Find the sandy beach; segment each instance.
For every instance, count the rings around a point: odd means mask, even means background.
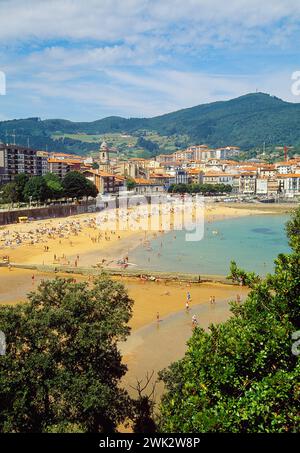
[[[16,224],[2,227],[0,231],[0,258],[8,255],[11,263],[47,265],[52,269],[59,264],[61,269],[65,265],[71,267],[76,274],[76,267],[94,265],[104,259],[106,265],[112,263],[116,266],[117,260],[128,254],[130,262],[130,250],[159,233],[154,232],[114,230],[103,231],[98,229],[96,222],[97,214],[85,214],[77,216],[57,219],[40,220],[24,224]],[[236,297],[237,289],[241,292],[241,288],[225,284],[209,283],[193,284],[189,287],[186,282],[145,282],[132,278],[117,277],[123,281],[134,301],[134,314],[130,324],[135,330],[154,321],[158,310],[161,317],[184,309],[187,288],[190,288],[193,304],[207,303],[211,295],[215,296],[217,300],[229,300]],[[12,267],[0,267],[0,303],[14,303],[24,300],[27,293],[35,288],[40,280],[54,277],[54,273],[39,272],[35,270],[19,269]],[[214,204],[205,206],[205,222],[228,218],[269,213],[278,213],[288,210],[287,206],[243,206]],[[77,280],[85,280],[87,276],[77,275]],[[243,289],[244,294],[248,291]]]
[[[49,219],[33,221],[25,224],[16,224],[0,227],[0,258],[8,256],[11,263],[26,264],[72,266],[70,267],[89,266],[101,263],[105,267],[116,267],[118,261],[126,256],[130,259],[130,250],[144,243],[157,235],[159,231],[147,231],[132,229],[129,224],[127,229],[116,229],[115,221],[108,219],[105,225],[105,230],[97,225],[97,214],[84,214],[65,218]],[[266,206],[258,205],[244,206],[214,204],[205,206],[204,213],[205,222],[245,216],[285,212],[290,208],[283,206]],[[132,211],[130,217],[134,216]]]
[[[237,299],[238,295],[242,301],[247,295],[250,289],[233,285],[213,282],[189,283],[185,281],[173,281],[169,280],[147,281],[132,277],[112,276],[112,278],[122,282],[125,286],[130,296],[134,301],[133,314],[130,324],[133,332],[127,342],[121,346],[124,361],[128,366],[128,372],[124,379],[125,386],[130,389],[135,383],[137,378],[142,379],[147,371],[153,371],[155,380],[159,370],[183,356],[186,346],[186,342],[192,332],[192,315],[197,316],[200,326],[207,329],[211,322],[224,322],[230,315],[228,302]],[[42,220],[20,225],[10,225],[0,229],[0,256],[9,256],[10,262],[27,265],[47,265],[54,270],[55,266],[72,268],[73,272],[72,276],[78,281],[87,281],[89,276],[76,273],[76,268],[94,266],[104,259],[103,264],[116,266],[117,260],[127,255],[130,262],[130,250],[146,242],[159,233],[151,231],[113,230],[102,231],[97,228],[96,219],[97,214],[86,214],[60,219]],[[41,280],[55,278],[56,276],[68,278],[70,274],[59,272],[42,272],[35,269],[17,268],[13,266],[0,267],[0,304],[13,304],[25,301],[29,292],[35,290]],[[244,206],[214,204],[205,207],[205,222],[243,216],[286,212],[288,207],[260,206],[256,208]],[[187,292],[191,293],[190,310],[186,310]],[[157,397],[161,395],[163,388],[161,383],[157,388]],[[215,304],[211,304],[211,297],[215,298]],[[159,322],[156,321],[159,312]]]

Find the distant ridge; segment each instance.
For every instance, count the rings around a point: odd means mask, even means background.
[[[54,132],[69,133],[101,134],[114,132],[136,134],[146,130],[153,131],[164,136],[186,135],[191,143],[207,143],[212,146],[219,146],[236,145],[245,149],[249,149],[260,146],[265,142],[266,145],[277,145],[281,144],[296,145],[300,144],[300,104],[287,102],[265,93],[250,93],[228,101],[220,101],[188,108],[151,118],[125,118],[113,116],[91,122],[74,122],[62,119],[55,119],[41,120],[37,118],[19,119],[0,122],[0,140],[5,141],[7,135],[15,133],[19,144],[26,145],[29,137],[31,147],[52,150],[58,149],[58,143],[50,137]],[[81,152],[87,152],[95,148],[95,144],[85,143],[75,140]],[[73,141],[69,139],[66,143],[60,141],[59,149],[63,151],[69,151]]]

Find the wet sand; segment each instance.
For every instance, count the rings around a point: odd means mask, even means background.
[[[182,310],[172,315],[168,315],[159,322],[154,322],[140,329],[133,331],[127,342],[120,345],[121,351],[124,357],[124,361],[128,367],[128,371],[123,380],[125,386],[133,397],[137,396],[133,388],[136,386],[137,380],[145,382],[146,375],[154,374],[151,383],[145,392],[151,392],[152,386],[156,381],[155,400],[158,401],[163,393],[163,383],[158,381],[158,372],[169,366],[171,363],[180,359],[184,356],[187,346],[187,341],[191,337],[193,329],[192,324],[192,316],[196,315],[199,326],[207,330],[211,323],[220,323],[226,321],[230,315],[230,311],[228,301],[218,301],[214,306],[206,302],[192,307],[190,311]]]
[[[133,330],[138,329],[156,321],[156,314],[159,312],[161,320],[170,314],[185,310],[185,304],[188,290],[191,295],[191,300],[190,305],[192,309],[194,305],[205,304],[209,304],[210,296],[215,296],[217,302],[223,300],[231,300],[236,298],[239,293],[242,297],[248,293],[248,289],[231,285],[216,283],[210,283],[192,284],[173,282],[142,282],[137,279],[131,278],[127,278],[111,277],[123,283],[127,289],[130,296],[134,301],[133,314],[130,324]],[[22,269],[16,269],[0,268],[0,304],[15,304],[26,300],[26,294],[31,291],[35,290],[41,280],[56,278],[53,273],[40,272]],[[66,278],[74,277],[78,281],[87,281],[87,276],[76,274],[56,274]]]

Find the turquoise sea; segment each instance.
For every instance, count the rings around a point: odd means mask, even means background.
[[[141,245],[130,253],[130,261],[136,264],[138,268],[174,272],[180,272],[204,274],[228,275],[230,261],[235,260],[239,266],[249,271],[254,271],[263,276],[274,269],[274,260],[279,253],[285,253],[289,252],[288,242],[285,233],[285,224],[289,217],[288,215],[259,215],[257,216],[249,216],[206,223],[204,238],[200,241],[188,243],[185,239],[186,231],[177,231],[169,232],[150,241],[150,251]]]

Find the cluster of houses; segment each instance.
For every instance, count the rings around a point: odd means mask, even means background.
[[[240,153],[239,147],[228,147],[213,149],[206,145],[191,146],[185,150],[179,150],[172,154],[161,154],[152,159],[135,158],[127,159],[120,159],[117,150],[110,148],[104,141],[99,148],[98,157],[86,157],[62,153],[46,153],[12,145],[0,145],[0,183],[5,183],[13,180],[14,175],[23,172],[33,175],[42,175],[49,171],[63,178],[67,172],[76,170],[81,172],[94,183],[101,194],[112,194],[124,190],[128,179],[132,181],[132,190],[139,194],[147,194],[166,191],[173,184],[223,184],[232,186],[232,193],[250,196],[267,197],[279,195],[288,198],[300,195],[300,157],[269,164],[255,159],[239,162],[233,159]]]
[[[153,159],[132,158],[125,161],[119,161],[117,157],[110,157],[110,151],[106,143],[102,143],[100,148],[99,169],[95,171],[88,170],[84,173],[95,183],[98,188],[110,185],[106,192],[112,192],[119,189],[114,181],[129,178],[134,181],[136,193],[143,194],[166,191],[172,184],[189,184],[193,183],[206,184],[223,184],[232,186],[232,194],[239,194],[248,196],[271,197],[278,195],[288,198],[300,195],[300,157],[271,164],[255,160],[238,162],[232,159],[240,153],[239,147],[228,147],[216,149],[211,149],[206,145],[192,146],[182,151],[178,151],[172,154],[162,154]],[[99,178],[108,178],[110,183],[96,183]]]

